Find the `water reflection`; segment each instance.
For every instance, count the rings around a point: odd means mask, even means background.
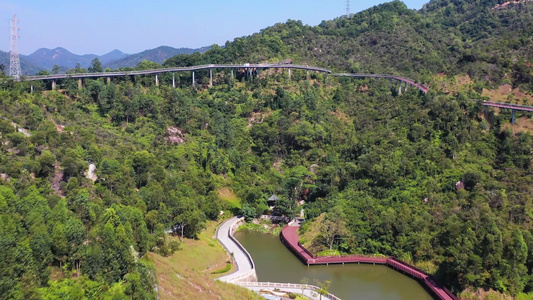
[[[251,231],[238,231],[235,236],[252,256],[256,265],[259,281],[282,282],[300,283],[303,278],[308,278],[310,284],[316,284],[316,280],[324,283],[327,279],[332,281],[329,291],[343,299],[388,300],[409,300],[413,299],[428,300],[433,299],[422,286],[412,279],[383,265],[354,264],[321,266],[312,266],[308,267],[299,261],[281,242],[278,237]]]

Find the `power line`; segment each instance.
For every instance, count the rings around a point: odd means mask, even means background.
[[[10,74],[13,78],[18,79],[20,78],[21,74],[20,62],[19,58],[17,41],[19,37],[19,29],[17,25],[17,21],[16,14],[11,17],[11,40],[10,63]]]
[[[347,0],[346,5],[346,17],[349,17],[350,15],[350,2],[351,1]]]

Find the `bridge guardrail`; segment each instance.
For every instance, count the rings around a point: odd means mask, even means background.
[[[242,68],[262,68],[266,69],[270,68],[299,69],[326,73],[341,77],[362,77],[385,78],[389,78],[399,80],[411,85],[426,93],[429,91],[429,88],[421,84],[417,83],[413,80],[405,77],[395,75],[383,74],[367,74],[363,73],[359,74],[355,73],[338,73],[332,74],[331,70],[314,66],[295,64],[282,64],[279,63],[275,64],[209,64],[184,67],[176,67],[155,69],[143,70],[119,71],[108,72],[86,73],[56,74],[48,75],[26,76],[15,80],[18,81],[48,80],[72,78],[108,77],[141,75],[165,73],[170,72],[175,72],[194,71],[207,69]]]
[[[513,109],[525,111],[533,111],[533,106],[526,105],[522,105],[509,103],[505,103],[488,101],[484,101],[482,104],[485,106],[488,106],[502,108]]]
[[[17,81],[48,80],[72,78],[103,77],[128,76],[139,75],[154,74],[170,72],[176,72],[195,71],[207,69],[226,68],[275,68],[298,69],[305,69],[318,72],[331,73],[331,70],[314,66],[294,64],[205,64],[207,65],[202,65],[183,67],[177,67],[142,70],[119,71],[107,72],[83,73],[59,74],[29,76],[25,76]]]
[[[321,288],[318,287],[313,285],[305,284],[282,283],[266,282],[239,282],[238,285],[245,286],[269,287],[280,288],[288,288],[303,289],[312,290],[318,293],[320,293]],[[341,300],[340,298],[330,293],[327,293],[324,295],[331,299],[336,300]]]

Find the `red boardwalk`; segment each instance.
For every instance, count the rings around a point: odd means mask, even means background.
[[[436,282],[432,277],[421,270],[415,267],[390,257],[382,257],[359,255],[340,256],[320,257],[315,257],[305,248],[299,243],[298,230],[299,227],[295,226],[285,226],[282,231],[281,238],[287,247],[304,263],[308,265],[327,264],[361,263],[384,264],[396,270],[398,270],[410,275],[426,286],[438,299],[453,300],[457,299],[451,292],[442,285]]]

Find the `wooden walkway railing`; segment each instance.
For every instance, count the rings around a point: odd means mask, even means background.
[[[433,277],[422,270],[402,261],[392,257],[357,255],[337,256],[317,257],[313,255],[304,247],[299,243],[298,230],[298,226],[285,226],[282,231],[280,237],[282,241],[300,260],[308,265],[327,264],[363,263],[384,264],[394,269],[405,273],[417,280],[430,290],[438,299],[445,300],[457,300],[457,297],[452,294],[447,288],[437,282]]]

